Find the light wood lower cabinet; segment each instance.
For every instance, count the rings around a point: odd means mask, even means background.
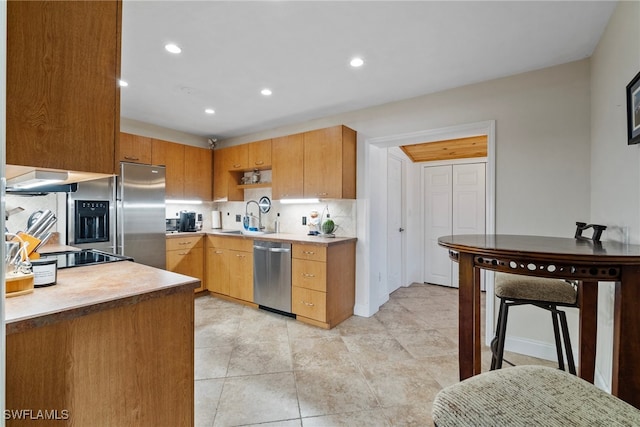
[[[246,303],[253,303],[253,243],[252,239],[237,237],[211,236],[207,237],[206,252],[206,282],[208,290],[219,295],[230,297]]]
[[[337,242],[327,246],[310,243],[292,243],[292,311],[300,321],[328,329],[332,328],[352,315],[355,302],[355,241]],[[206,237],[206,249],[205,282],[208,290],[217,296],[255,306],[253,292],[253,240],[246,237],[234,237],[210,235]]]
[[[292,248],[292,310],[298,320],[328,329],[333,327],[353,315],[353,309],[355,302],[355,242],[345,242],[327,246],[293,243]]]
[[[6,408],[20,411],[33,410],[33,418],[7,420],[8,426],[132,426],[194,426],[194,300],[191,288],[185,289],[159,297],[142,297],[136,302],[102,310],[67,320],[61,317],[60,321],[6,335]],[[34,418],[38,410],[56,412],[59,419]]]
[[[200,287],[195,289],[195,292],[205,291],[204,258],[204,236],[189,236],[187,237],[167,238],[166,247],[166,269],[170,271],[200,279],[201,283]]]

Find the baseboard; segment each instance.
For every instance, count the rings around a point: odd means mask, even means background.
[[[607,393],[611,393],[611,381],[606,379],[605,378],[602,374],[602,372],[596,367],[595,373],[594,376],[594,384],[599,388],[607,392]]]
[[[378,311],[370,312],[370,308],[368,305],[362,304],[355,304],[354,307],[354,315],[356,315],[362,317],[370,317]]]
[[[517,337],[506,337],[505,344],[505,350],[508,351],[542,359],[552,361],[557,361],[557,356],[555,344]],[[578,354],[577,349],[573,347],[574,360],[575,358],[576,368],[578,364],[578,359],[576,355]]]

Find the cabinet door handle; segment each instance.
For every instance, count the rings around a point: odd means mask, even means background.
[[[187,242],[180,242],[177,244],[182,245],[187,245],[193,243],[189,241]]]
[[[313,255],[316,253],[313,251],[303,251],[304,254],[309,255]]]
[[[190,254],[189,252],[182,252],[184,253],[179,253],[179,255],[183,255],[186,256]]]
[[[235,255],[238,257],[245,258],[245,255],[237,254]]]
[[[315,277],[315,275],[314,274],[306,273],[301,274],[304,276],[302,277]]]
[[[326,192],[322,192],[317,195],[321,196],[326,196],[329,194]]]
[[[215,253],[216,254],[223,254],[224,252],[220,250],[216,250]]]
[[[124,156],[124,159],[127,160],[137,161],[140,160],[138,157]]]
[[[257,165],[263,165],[264,163],[265,162],[261,160],[259,161],[255,161],[254,164]]]
[[[307,302],[303,300],[300,301],[300,302],[305,305],[307,306],[311,306],[310,307],[314,306],[314,304],[309,302]]]
[[[237,169],[238,168],[242,165],[238,164],[233,164],[233,168]]]

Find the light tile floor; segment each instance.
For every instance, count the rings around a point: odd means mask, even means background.
[[[431,426],[431,402],[440,388],[458,382],[457,351],[457,290],[433,285],[414,284],[409,287],[398,289],[373,317],[367,318],[354,316],[329,331],[307,325],[289,318],[207,296],[197,298],[195,306],[195,423],[196,427],[257,425],[290,427],[367,426]],[[554,366],[552,362],[506,353],[507,358],[517,364],[533,363]],[[483,351],[483,370],[488,370],[491,352],[485,347]]]

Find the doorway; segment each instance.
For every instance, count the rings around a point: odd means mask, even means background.
[[[405,263],[404,214],[406,205],[404,188],[405,174],[405,161],[401,158],[390,153],[387,159],[387,236],[388,240],[387,257],[387,288],[389,295],[405,283],[404,279]]]
[[[358,238],[362,240],[357,265],[359,278],[356,288],[357,300],[354,310],[358,315],[371,316],[389,299],[387,264],[388,245],[387,238],[388,221],[387,212],[387,161],[389,148],[394,147],[482,135],[487,135],[486,180],[486,198],[485,233],[495,233],[495,164],[496,160],[495,139],[495,120],[490,120],[423,131],[364,139],[362,152],[364,168],[362,177],[364,197],[359,200],[358,219],[359,229]],[[415,173],[414,168],[407,167],[406,191],[408,208],[405,214],[405,237],[406,242],[405,285],[423,281],[423,265],[422,249],[424,245],[423,221],[420,203],[414,203],[409,195],[422,194],[420,172]],[[486,318],[485,339],[487,343],[491,340],[494,327],[493,274],[489,271],[485,276],[486,292],[486,309],[489,314]]]

